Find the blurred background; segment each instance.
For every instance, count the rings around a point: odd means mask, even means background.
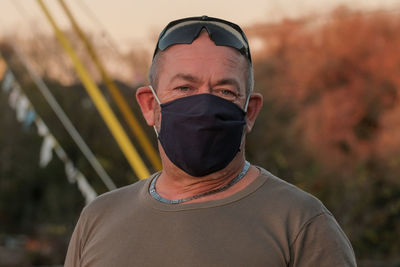
[[[400,0],[341,1],[337,0],[269,1],[216,1],[206,0],[189,3],[179,0],[155,1],[57,0],[48,1],[24,0],[0,0],[0,266],[62,266],[69,239],[82,208],[97,195],[134,182],[159,168],[159,161],[155,156],[156,138],[152,129],[146,126],[135,101],[135,90],[147,82],[147,74],[158,33],[172,19],[206,14],[233,21],[241,25],[249,38],[254,64],[256,90],[264,95],[264,106],[253,131],[248,137],[246,152],[250,161],[267,169],[278,176],[317,196],[332,212],[352,242],[360,266],[400,266],[400,45]]]

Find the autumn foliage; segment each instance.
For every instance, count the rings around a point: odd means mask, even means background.
[[[296,113],[296,123],[303,136],[305,144],[318,149],[315,153],[328,163],[336,163],[345,164],[350,159],[364,160],[374,157],[386,160],[399,160],[400,150],[400,107],[399,103],[400,83],[400,20],[394,16],[388,16],[386,12],[369,14],[355,13],[340,7],[329,17],[318,20],[287,21],[269,30],[272,26],[265,25],[264,35],[262,25],[255,26],[250,32],[254,31],[257,38],[261,38],[266,45],[263,51],[257,51],[257,55],[261,55],[260,64],[274,73],[258,73],[263,83],[258,83],[259,89],[268,95],[283,99]]]

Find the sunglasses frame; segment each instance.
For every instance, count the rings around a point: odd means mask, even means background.
[[[206,28],[211,40],[213,40],[216,45],[226,46],[234,48],[247,57],[250,63],[252,62],[248,41],[245,34],[238,25],[228,21],[216,18],[205,16],[201,16],[199,17],[190,17],[177,20],[170,22],[163,30],[160,34],[157,43],[153,56],[153,59],[160,50],[163,51],[169,47],[176,44],[191,44],[198,36],[202,29]],[[166,44],[162,44],[165,40],[165,39],[178,30],[183,30],[186,26],[186,31],[190,26],[192,35],[184,41],[171,41]],[[224,40],[218,40],[218,31],[222,31],[229,36],[230,41]],[[176,27],[180,25],[181,23],[183,27]],[[234,41],[232,41],[233,36]]]

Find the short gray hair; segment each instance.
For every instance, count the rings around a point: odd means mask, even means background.
[[[153,86],[154,90],[156,90],[157,92],[158,84],[158,78],[160,70],[160,68],[162,60],[162,55],[164,51],[159,50],[155,55],[152,61],[149,72],[148,76],[149,84]],[[247,78],[246,85],[246,98],[254,89],[254,75],[252,63],[247,59],[246,61],[247,63],[247,69],[246,74]]]

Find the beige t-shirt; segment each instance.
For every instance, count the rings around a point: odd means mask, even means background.
[[[243,190],[223,199],[197,203],[175,205],[162,203],[152,198],[149,192],[149,184],[153,177],[105,194],[99,197],[83,210],[70,242],[65,266],[94,266],[98,267],[123,266],[175,266],[230,266],[308,266],[356,266],[355,256],[350,243],[330,212],[314,197],[261,169],[259,177]]]

